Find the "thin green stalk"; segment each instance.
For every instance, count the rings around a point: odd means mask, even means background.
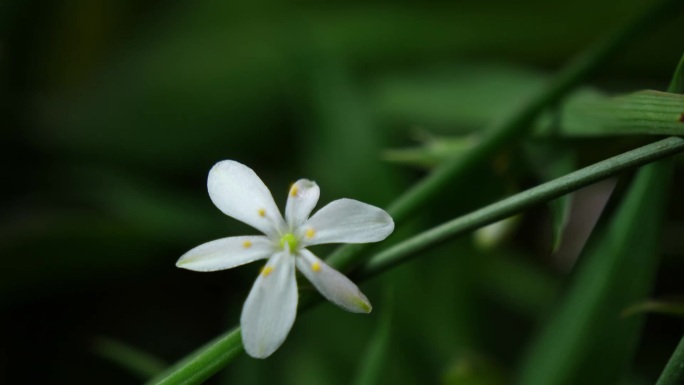
[[[684,151],[684,139],[676,137],[670,137],[605,160],[512,196],[436,227],[415,236],[377,254],[361,269],[361,276],[365,278],[378,274],[418,255],[422,251],[455,237],[521,212],[532,206],[551,200],[603,179],[607,178],[627,169],[634,168],[674,154]]]
[[[146,384],[168,385],[191,384],[198,384],[203,382],[221,369],[241,353],[243,352],[243,348],[240,328],[237,327],[223,334],[201,347],[191,354],[175,364],[159,375],[151,379]]]
[[[483,163],[508,146],[524,138],[533,125],[533,121],[544,109],[560,100],[565,94],[576,86],[626,44],[656,22],[661,21],[670,14],[677,14],[672,9],[683,4],[678,0],[666,0],[660,2],[590,48],[568,64],[553,78],[549,85],[530,98],[520,109],[513,112],[508,116],[492,117],[492,123],[483,129],[484,134],[477,146],[449,160],[411,188],[390,205],[388,211],[398,224],[428,202],[448,183],[459,184],[468,171]],[[328,263],[339,269],[346,269],[358,262],[362,247],[357,245],[347,245],[339,248],[327,258]]]
[[[658,380],[656,385],[681,385],[684,381],[684,338],[683,336]]]

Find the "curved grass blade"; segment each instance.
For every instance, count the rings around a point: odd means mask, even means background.
[[[674,352],[657,382],[656,385],[681,385],[684,381],[684,336],[680,341]]]

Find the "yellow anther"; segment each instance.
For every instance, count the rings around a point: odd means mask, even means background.
[[[314,262],[311,267],[312,271],[317,272],[319,272],[321,268],[319,262]]]
[[[246,249],[251,247],[252,246],[252,242],[248,240],[247,240],[243,242],[243,247]]]
[[[274,268],[271,266],[264,266],[261,270],[261,274],[265,277],[269,275],[273,272]]]
[[[298,193],[298,188],[296,184],[293,184],[290,190],[290,194],[292,197],[296,197]]]
[[[312,238],[315,234],[315,230],[311,228],[310,228],[306,230],[305,235],[308,238]]]
[[[258,210],[258,213],[260,217],[264,217],[266,214],[266,210],[262,208]]]

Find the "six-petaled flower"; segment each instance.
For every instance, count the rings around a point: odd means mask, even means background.
[[[177,262],[178,267],[205,272],[231,268],[261,259],[268,259],[257,279],[243,307],[241,321],[243,343],[248,354],[257,358],[267,358],[283,343],[295,320],[298,300],[295,267],[317,288],[324,297],[344,309],[352,312],[369,313],[372,305],[354,283],[310,252],[306,247],[325,243],[364,243],[382,241],[394,230],[393,219],[383,209],[350,199],[342,199],[331,202],[309,217],[319,198],[320,190],[315,182],[302,179],[293,184],[289,192],[284,219],[278,209],[267,187],[249,167],[235,161],[226,160],[216,164],[209,172],[208,189],[211,200],[222,212],[263,232],[265,236],[243,236],[223,238],[200,245],[183,255]]]

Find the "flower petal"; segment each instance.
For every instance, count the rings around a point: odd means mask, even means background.
[[[371,305],[366,296],[360,291],[358,287],[345,276],[336,270],[326,264],[306,249],[301,249],[296,260],[297,267],[302,273],[316,288],[325,298],[342,308],[348,311],[358,313],[369,313],[372,309]]]
[[[266,236],[240,236],[224,238],[208,242],[194,248],[184,254],[177,262],[176,266],[182,268],[191,270],[204,272],[228,269],[261,259],[266,258],[273,254],[274,250],[272,243]]]
[[[305,222],[318,201],[320,194],[320,189],[315,182],[305,179],[300,179],[294,184],[292,186],[289,193],[285,213],[285,217],[288,224],[292,228],[296,228]]]
[[[230,160],[224,160],[213,166],[209,173],[207,185],[209,194],[212,201],[222,212],[255,228],[269,235],[275,234],[284,226],[284,222],[270,192],[258,176],[248,167],[238,162]]]
[[[394,228],[394,222],[387,212],[379,208],[352,199],[340,199],[330,203],[318,211],[296,231],[305,246],[310,245],[329,243],[364,243],[381,241],[391,234]]]
[[[294,258],[290,255],[289,250],[275,255],[269,260],[256,281],[243,307],[241,318],[242,336],[245,349],[250,356],[257,358],[265,358],[269,356],[283,343],[293,324],[296,316],[298,296],[295,274]]]

